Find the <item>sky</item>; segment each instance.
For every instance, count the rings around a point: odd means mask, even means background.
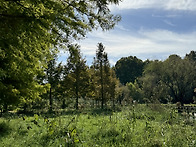
[[[105,50],[108,54],[109,59],[112,66],[122,57],[135,56],[140,59],[145,60],[149,59],[152,60],[164,60],[168,58],[172,54],[176,54],[183,57],[192,50],[196,51],[196,0],[123,0],[117,5],[110,5],[109,7],[112,13],[121,15],[122,19],[115,27],[114,29],[104,32],[100,30],[95,31],[88,33],[86,38],[78,42],[81,47],[81,51],[84,58],[85,57],[88,65],[91,65],[97,49],[97,44],[101,42],[105,46]]]

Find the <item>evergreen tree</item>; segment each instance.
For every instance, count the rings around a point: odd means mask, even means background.
[[[110,92],[112,84],[111,75],[112,77],[112,75],[109,62],[108,57],[106,52],[104,52],[105,48],[102,43],[98,43],[98,48],[96,52],[96,58],[94,58],[94,62],[93,65],[95,72],[95,77],[97,77],[97,81],[96,90],[98,90],[97,97],[99,97],[101,100],[101,108],[103,109],[105,102],[106,104],[107,99],[109,99],[111,95]],[[114,85],[113,87],[115,87]]]
[[[79,98],[83,97],[84,98],[87,94],[89,82],[89,78],[87,70],[89,68],[86,66],[86,62],[85,59],[82,58],[79,47],[78,45],[70,45],[69,48],[70,55],[67,60],[67,64],[66,68],[67,72],[67,76],[65,78],[65,82],[68,82],[69,86],[67,87],[72,94],[75,98],[75,108],[78,109],[78,102]]]

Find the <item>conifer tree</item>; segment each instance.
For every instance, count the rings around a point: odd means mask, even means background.
[[[85,59],[82,58],[79,47],[78,45],[70,45],[69,47],[69,51],[70,55],[67,60],[67,62],[66,69],[68,73],[67,72],[67,77],[65,77],[65,82],[68,82],[69,86],[67,87],[72,94],[75,98],[75,108],[78,109],[79,102],[78,101],[80,97],[85,97],[87,93],[87,91],[89,80],[88,73],[87,71],[88,67],[87,67]]]
[[[101,106],[102,110],[104,108],[104,104],[106,101],[106,95],[108,91],[107,90],[107,85],[109,80],[110,72],[109,74],[110,66],[107,54],[108,53],[104,52],[105,48],[102,43],[98,43],[98,48],[96,52],[96,58],[95,56],[93,66],[95,70],[95,76],[97,76],[98,77],[97,86],[100,91],[99,94],[98,98],[99,96],[101,100]]]

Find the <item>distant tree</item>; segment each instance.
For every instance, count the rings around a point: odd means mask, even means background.
[[[167,91],[163,90],[165,86],[163,86],[161,79],[163,72],[163,63],[161,61],[155,60],[156,61],[152,61],[145,67],[144,71],[143,76],[139,79],[142,84],[142,91],[144,94],[144,101],[153,103],[158,101],[162,101],[167,98]]]
[[[120,105],[123,105],[123,103],[121,102],[126,101],[130,101],[130,88],[129,90],[128,86],[125,86],[120,83],[119,83],[116,88],[117,101],[118,101]]]
[[[104,52],[105,48],[102,43],[98,43],[98,48],[96,52],[96,57],[94,61],[94,66],[96,71],[97,70],[99,75],[98,75],[100,78],[100,80],[98,84],[100,84],[100,88],[101,100],[101,107],[103,110],[104,101],[105,103],[104,92],[104,78],[103,80],[104,76],[104,68],[105,70],[106,75],[108,73],[109,63],[108,58],[106,53]]]
[[[78,45],[70,45],[69,48],[70,55],[67,60],[67,62],[66,69],[68,73],[67,72],[67,77],[65,77],[65,82],[68,82],[65,84],[69,84],[69,85],[66,90],[69,90],[75,98],[75,108],[78,109],[78,101],[80,97],[84,97],[83,98],[87,95],[88,91],[89,83],[89,76],[87,71],[88,67],[87,67],[85,59],[82,58],[79,47]]]
[[[186,53],[185,60],[189,60],[187,61],[191,62],[191,65],[192,63],[195,68],[196,66],[196,51],[192,51],[188,54],[187,55]],[[196,103],[196,86],[195,84],[194,95],[193,93],[194,97],[193,95],[194,98],[194,102]]]
[[[170,55],[168,59],[163,62],[159,61],[154,61],[152,62],[145,68],[143,76],[143,77],[139,79],[142,81],[142,89],[144,93],[144,96],[151,102],[159,101],[164,103],[171,102],[171,101],[175,103],[178,102],[185,103],[189,103],[193,102],[194,88],[195,87],[196,87],[195,83],[196,79],[195,72],[196,74],[196,66],[191,62],[189,60],[183,59],[176,55]]]
[[[96,58],[94,58],[93,69],[94,67],[95,73],[96,78],[97,76],[97,81],[96,90],[100,91],[99,92],[97,97],[100,97],[101,99],[101,107],[103,110],[104,104],[106,101],[107,97],[109,97],[109,91],[111,80],[110,81],[111,71],[110,66],[107,54],[108,53],[104,52],[105,48],[102,43],[98,43],[98,48],[96,52]]]
[[[115,66],[115,72],[118,79],[119,77],[120,82],[124,85],[126,85],[126,83],[132,82],[132,84],[135,80],[137,78],[141,76],[142,76],[143,69],[144,65],[143,61],[134,56],[135,57],[130,56],[129,57],[125,57],[120,59],[121,60],[118,60]]]
[[[108,99],[112,101],[113,109],[115,107],[115,103],[117,99],[117,94],[116,90],[120,82],[116,77],[115,70],[114,72],[113,68],[110,68],[110,75],[108,84],[109,86],[108,87],[109,95]]]
[[[196,68],[195,64],[191,64],[193,63],[187,60],[183,59],[176,55],[172,55],[165,61],[164,62],[164,74],[162,80],[169,88],[170,90],[170,96],[173,97],[173,102],[189,103],[193,102],[193,93],[194,89],[196,86],[196,77],[195,72],[196,74]]]
[[[186,54],[185,59],[187,59],[195,62],[196,64],[196,51],[192,51],[188,54]]]

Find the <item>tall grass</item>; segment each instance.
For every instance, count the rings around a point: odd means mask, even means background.
[[[174,109],[159,105],[139,105],[135,106],[125,107],[120,111],[104,110],[97,109],[80,112],[71,111],[67,112],[63,111],[52,115],[50,114],[35,114],[30,116],[13,114],[9,116],[5,114],[0,120],[0,146],[41,146],[82,146],[86,147],[101,146],[126,146],[124,147],[131,146],[135,147],[144,146],[172,146],[181,147],[196,146],[196,129],[195,120],[188,120],[188,118],[176,113],[175,109]]]

